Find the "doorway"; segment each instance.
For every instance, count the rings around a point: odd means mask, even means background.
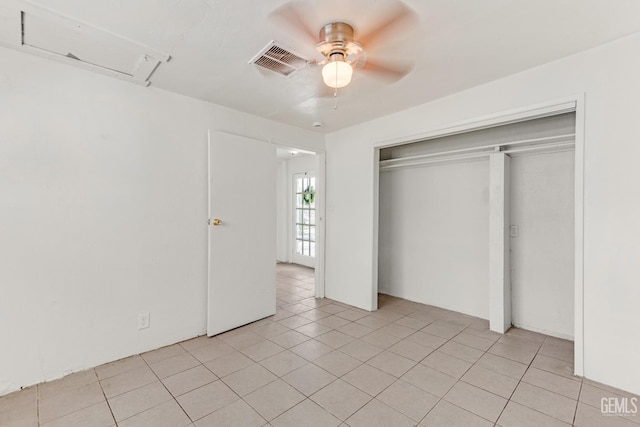
[[[276,230],[277,238],[277,263],[282,264],[294,264],[312,269],[314,276],[314,295],[318,298],[324,298],[324,194],[325,154],[312,152],[288,147],[278,147],[277,184],[277,226]]]

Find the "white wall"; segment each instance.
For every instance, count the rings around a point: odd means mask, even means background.
[[[640,129],[637,125],[640,65],[640,56],[628,54],[640,50],[640,35],[637,34],[596,48],[417,107],[327,135],[327,205],[326,296],[367,309],[371,308],[371,290],[373,274],[374,216],[373,196],[375,167],[373,146],[376,142],[406,137],[485,115],[528,106],[580,93],[586,93],[584,223],[584,372],[586,377],[640,394],[640,371],[637,367],[640,350],[638,326],[640,322],[640,266],[637,262],[640,251],[640,204],[635,196],[640,175],[637,162],[640,157]]]
[[[489,315],[489,182],[488,158],[475,161],[443,164],[436,164],[420,167],[394,169],[380,173],[379,252],[379,292],[488,319]]]
[[[272,138],[291,146],[316,150],[325,146],[321,135],[155,89],[141,87],[0,47],[0,333],[3,349],[0,353],[0,395],[25,386],[205,333],[207,282],[207,129],[222,130],[265,140]],[[137,331],[136,314],[148,311],[151,315],[151,328]]]
[[[512,323],[522,328],[564,338],[573,339],[574,333],[574,151],[514,156],[511,160],[511,224],[518,226],[518,237],[510,237],[511,269]]]

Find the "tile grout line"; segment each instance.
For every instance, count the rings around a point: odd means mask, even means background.
[[[576,421],[578,410],[579,405],[580,403],[580,399],[582,394],[584,382],[581,382],[579,391],[577,399],[576,409],[575,410],[573,419],[572,426],[576,426]]]
[[[419,424],[423,422],[426,418],[440,402],[444,400],[444,398],[455,385],[460,381],[462,381],[462,377],[473,367],[482,356],[480,356],[476,361],[469,366],[461,376],[457,379],[455,377],[451,377],[457,380],[456,381],[438,400],[419,422]],[[434,350],[434,352],[449,342],[451,342],[455,337],[459,335],[469,327],[469,325],[462,330],[453,336]],[[459,406],[445,400],[446,402],[455,406],[463,410],[481,418],[486,419],[464,408],[459,407]],[[460,359],[455,356],[449,355],[447,353],[443,353],[450,357],[452,357],[465,362],[467,362],[462,359]],[[449,375],[439,370],[439,369],[431,368],[446,375]],[[430,356],[428,355],[419,362],[421,364],[423,360]],[[483,357],[488,351],[488,349],[483,352]],[[465,344],[457,343],[461,345]],[[494,345],[496,341],[495,340]]]
[[[39,427],[41,425],[40,420],[40,389],[41,385],[37,383],[36,388],[36,420]]]
[[[98,382],[98,384],[103,395],[108,408],[110,413],[116,426],[118,425],[118,421],[117,421],[110,404],[109,400],[106,395],[105,391],[99,378],[97,372],[95,372],[95,368],[94,367],[93,371],[95,375]]]

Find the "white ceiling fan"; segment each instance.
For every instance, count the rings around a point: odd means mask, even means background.
[[[359,34],[346,17],[337,17],[317,30],[311,23],[317,15],[315,10],[306,2],[294,1],[281,6],[268,16],[279,25],[284,26],[297,44],[313,45],[324,59],[320,61],[310,61],[310,64],[322,66],[322,79],[326,86],[335,89],[347,86],[351,81],[356,68],[356,74],[365,73],[387,81],[399,80],[411,71],[413,65],[407,60],[400,61],[390,58],[381,46],[391,41],[406,38],[418,23],[418,16],[413,10],[400,1],[389,3],[379,10],[373,24],[369,22],[368,29],[365,33]]]

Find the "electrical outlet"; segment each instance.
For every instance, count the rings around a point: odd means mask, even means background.
[[[150,316],[149,312],[147,312],[138,315],[138,328],[139,330],[149,328],[150,324]]]
[[[516,225],[511,225],[510,228],[510,237],[518,237],[519,235],[519,227]]]

